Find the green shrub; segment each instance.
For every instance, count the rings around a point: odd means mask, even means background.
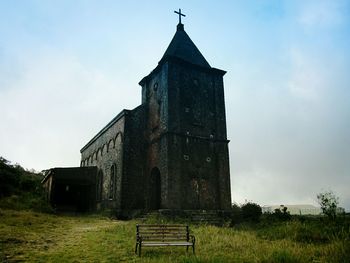
[[[241,206],[240,208],[237,204],[233,204],[232,206],[231,213],[231,221],[230,226],[235,226],[233,225],[240,224],[243,220],[242,211]]]
[[[5,209],[20,210],[31,210],[39,212],[43,212],[50,213],[54,212],[54,211],[47,201],[46,201],[44,196],[40,193],[37,193],[25,192],[19,195],[13,195],[6,197],[1,198],[0,201],[0,207]]]
[[[260,206],[257,204],[252,202],[248,202],[241,206],[243,220],[245,221],[254,222],[259,222],[260,218],[262,214],[262,210]]]
[[[15,193],[18,188],[21,174],[21,170],[15,167],[10,165],[9,161],[8,161],[2,157],[0,157],[0,198],[4,196],[8,196],[14,193]]]
[[[337,213],[337,209],[339,202],[339,197],[338,197],[331,191],[325,191],[327,192],[320,193],[317,195],[318,203],[320,204],[323,214],[327,215],[331,220],[334,220],[336,217]]]
[[[254,227],[258,237],[264,239],[273,241],[276,240],[288,239],[295,242],[304,243],[323,244],[332,242],[336,240],[341,240],[350,241],[350,218],[345,218],[332,223],[319,219],[321,218],[303,217],[296,216],[289,221],[272,221],[265,217],[259,224]]]
[[[291,216],[289,211],[286,211],[289,209],[285,206],[281,205],[281,207],[280,208],[276,208],[273,213],[264,213],[264,216],[265,220],[272,221],[288,221],[292,219],[292,216]]]
[[[295,233],[293,236],[293,240],[298,242],[309,243],[325,243],[329,242],[329,237],[326,230],[325,232],[325,227],[318,224],[308,223],[309,224],[301,223],[297,223],[299,224],[295,224],[295,230],[294,228]]]
[[[0,156],[0,207],[9,209],[20,210],[27,210],[31,209],[35,211],[46,212],[52,212],[53,210],[47,202],[45,196],[44,190],[41,184],[42,175],[33,171],[28,171],[23,168],[17,164],[13,165],[8,161]]]

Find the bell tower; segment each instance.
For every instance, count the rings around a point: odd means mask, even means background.
[[[223,77],[226,72],[222,70],[211,67],[185,31],[181,19],[182,13],[179,9],[179,23],[175,34],[163,56],[154,70],[140,81],[142,88],[142,104],[145,108],[146,118],[146,156],[144,173],[146,204],[147,208],[194,210],[192,209],[211,210],[229,210],[231,205],[229,162],[225,109]]]

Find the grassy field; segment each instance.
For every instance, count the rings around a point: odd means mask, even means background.
[[[165,248],[144,248],[140,258],[134,254],[135,240],[135,225],[140,222],[134,220],[128,221],[120,221],[97,215],[79,216],[69,216],[46,214],[27,211],[18,211],[4,209],[0,211],[0,261],[5,262],[146,262],[350,262],[350,253],[349,230],[348,225],[335,232],[331,226],[320,230],[318,226],[296,220],[266,224],[262,223],[254,226],[244,225],[237,228],[208,226],[202,225],[191,225],[190,228],[197,240],[195,256],[190,253],[186,254],[186,249],[181,247]]]

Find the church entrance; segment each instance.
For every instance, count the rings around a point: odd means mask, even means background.
[[[157,210],[161,208],[161,183],[160,172],[158,168],[156,167],[154,167],[151,172],[150,177],[150,202],[149,206],[151,210]]]

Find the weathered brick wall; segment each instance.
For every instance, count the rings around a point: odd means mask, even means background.
[[[226,130],[225,107],[223,85],[222,75],[210,70],[196,67],[186,64],[169,63],[169,87],[169,131],[184,133],[188,132],[192,135],[204,137],[208,137],[212,135],[217,139],[226,139]]]
[[[121,194],[123,170],[123,153],[124,145],[123,147],[125,123],[125,115],[129,112],[125,110],[118,115],[116,119],[109,124],[81,150],[81,166],[97,166],[99,172],[102,171],[103,177],[102,196],[101,200],[98,198],[98,208],[104,207],[115,208],[121,208]],[[115,183],[115,193],[111,196],[110,192],[111,176],[111,170],[113,165],[115,165],[116,182]]]
[[[122,185],[122,209],[143,209],[145,206],[145,191],[144,178],[145,156],[145,110],[142,104],[140,106],[131,111],[128,112],[125,119],[125,124],[124,157],[124,165]]]
[[[146,121],[147,123],[145,127],[147,129],[146,134],[148,140],[151,141],[155,140],[160,137],[161,134],[167,131],[168,119],[168,65],[164,64],[161,69],[153,73],[142,86],[143,93],[142,96],[142,105],[144,105],[146,113]]]
[[[220,200],[220,209],[226,210],[230,210],[232,205],[231,198],[230,176],[229,161],[229,155],[227,142],[220,142],[215,144],[215,148],[217,163],[217,170],[219,187],[220,191],[219,190]]]
[[[226,132],[226,125],[223,82],[222,78],[223,72],[218,70],[203,69],[186,64],[169,63],[169,92],[168,131],[174,134],[169,142],[169,177],[171,181],[169,191],[170,203],[177,203],[180,199],[179,208],[186,209],[229,209],[231,204],[230,177],[228,166],[228,156]]]
[[[146,142],[144,180],[145,204],[146,208],[152,207],[151,200],[152,191],[151,178],[151,173],[152,169],[159,169],[160,175],[161,200],[160,205],[161,208],[166,208],[170,207],[168,195],[169,184],[168,175],[168,143],[166,133],[168,129],[168,91],[168,65],[164,64],[160,69],[153,72],[149,78],[143,83],[142,88],[143,91],[142,102],[145,108],[147,114],[145,120],[146,121],[145,128],[145,141]]]
[[[146,192],[145,199],[147,208],[152,207],[151,200],[150,200],[152,193],[152,185],[149,184],[152,182],[151,173],[152,169],[157,168],[160,173],[160,191],[161,193],[160,208],[169,208],[170,204],[169,203],[169,198],[168,193],[169,189],[168,166],[168,144],[167,135],[159,137],[155,140],[148,144],[147,150],[145,176],[145,182]]]
[[[212,69],[205,69],[188,64],[170,60],[154,70],[142,83],[143,105],[145,105],[147,126],[146,135],[148,143],[146,167],[145,172],[145,189],[146,206],[150,207],[149,201],[150,191],[152,189],[150,176],[152,168],[157,167],[161,175],[161,207],[172,209],[228,209],[231,204],[230,183],[230,178],[228,166],[228,154],[227,147],[225,110],[223,84],[223,71]]]

